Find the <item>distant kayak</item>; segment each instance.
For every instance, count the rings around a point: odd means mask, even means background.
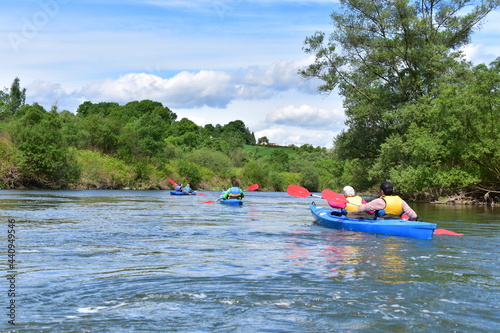
[[[313,203],[309,206],[316,223],[330,228],[354,231],[396,236],[408,237],[422,239],[432,239],[436,225],[432,223],[394,219],[380,220],[357,218],[348,218],[344,216],[338,216],[341,211],[318,207]]]
[[[244,202],[240,199],[220,199],[220,203],[228,205],[242,205],[243,203]]]
[[[194,195],[198,194],[196,192],[192,192],[188,193],[179,191],[170,191],[170,194],[173,195]]]

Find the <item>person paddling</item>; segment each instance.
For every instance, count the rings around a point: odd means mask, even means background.
[[[393,186],[392,183],[385,181],[380,185],[380,189],[382,194],[380,197],[358,207],[358,212],[375,211],[376,217],[389,218],[395,218],[400,219],[403,214],[404,213],[409,216],[410,221],[416,221],[418,216],[412,208],[402,199],[398,196],[394,194]]]
[[[221,199],[240,199],[240,200],[244,198],[244,194],[242,190],[239,187],[239,182],[237,181],[233,181],[232,183],[232,187],[227,190],[226,192],[221,195]]]
[[[354,218],[359,217],[365,215],[358,212],[358,206],[368,203],[363,198],[356,194],[355,189],[351,186],[344,186],[343,191],[344,195],[348,203],[344,203],[334,202],[328,201],[328,204],[333,208],[341,209],[341,214],[347,217]],[[368,211],[367,214],[374,214],[374,211]]]

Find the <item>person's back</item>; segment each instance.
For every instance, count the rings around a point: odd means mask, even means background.
[[[244,195],[243,191],[239,188],[239,183],[236,181],[235,180],[232,184],[233,186],[226,191],[221,197],[223,199],[243,199]]]
[[[382,195],[378,198],[373,200],[369,203],[365,205],[359,206],[359,211],[371,210],[375,211],[377,216],[383,219],[401,219],[404,212],[408,216],[410,220],[415,221],[418,217],[414,210],[402,199],[398,196],[394,194],[393,185],[389,182],[386,181],[381,184],[380,188]]]

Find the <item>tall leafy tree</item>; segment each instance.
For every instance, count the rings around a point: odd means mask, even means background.
[[[372,1],[358,0],[340,0],[341,7],[331,14],[334,30],[327,39],[323,31],[305,39],[305,52],[316,56],[315,62],[300,72],[306,78],[319,78],[324,82],[319,88],[319,92],[328,93],[337,88],[344,99],[348,129],[337,138],[336,145],[343,158],[375,158],[380,145],[393,133],[404,133],[410,125],[408,119],[401,112],[401,107],[408,103],[416,103],[422,97],[433,91],[439,77],[453,71],[460,59],[460,48],[469,42],[472,33],[487,14],[499,6],[500,0],[421,0],[417,1],[401,0],[376,0]]]
[[[26,95],[26,88],[20,88],[20,78],[16,77],[11,85],[10,89],[5,88],[4,91],[0,91],[0,113],[8,115],[15,115],[20,108],[25,105]]]
[[[79,178],[79,169],[72,154],[68,149],[63,139],[61,131],[61,124],[57,115],[51,112],[46,112],[40,105],[36,104],[30,105],[26,105],[19,111],[22,115],[19,120],[15,130],[12,134],[16,150],[14,160],[21,174],[21,185],[28,186],[45,187],[54,188],[65,187]]]

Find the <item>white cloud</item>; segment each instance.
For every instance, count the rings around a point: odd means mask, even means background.
[[[182,71],[170,78],[163,78],[158,75],[146,73],[131,73],[123,75],[115,79],[107,79],[95,81],[87,84],[71,93],[65,92],[60,85],[38,80],[29,85],[29,101],[36,101],[45,106],[57,100],[62,107],[70,110],[84,101],[101,102],[116,102],[124,104],[130,101],[148,99],[162,102],[166,106],[176,108],[198,108],[203,106],[224,109],[234,100],[269,100],[275,98],[279,95],[292,91],[299,91],[316,95],[315,81],[304,81],[297,73],[299,68],[310,59],[299,61],[279,61],[267,66],[256,66],[238,71],[234,74],[222,71],[208,70],[202,70],[195,72]],[[325,117],[320,111],[321,120]]]
[[[292,145],[300,146],[304,144],[310,144],[314,146],[319,146],[331,148],[333,144],[333,138],[340,132],[324,130],[311,130],[297,127],[278,125],[272,125],[271,127],[255,132],[256,139],[266,136],[272,143],[276,143],[280,145]]]
[[[268,123],[302,127],[312,129],[338,129],[343,127],[345,117],[342,110],[329,110],[310,106],[305,104],[300,106],[289,105],[279,109],[267,115],[266,120]]]
[[[216,107],[225,107],[234,96],[229,85],[230,77],[226,72],[202,70],[196,73],[186,72],[181,72],[168,80],[155,75],[143,73],[133,73],[127,74],[115,80],[110,79],[96,82],[87,85],[75,94],[81,99],[95,101],[113,101],[121,103],[125,103],[136,100],[149,99],[159,101],[169,106],[175,107],[179,106],[186,107],[192,107],[206,105]]]

